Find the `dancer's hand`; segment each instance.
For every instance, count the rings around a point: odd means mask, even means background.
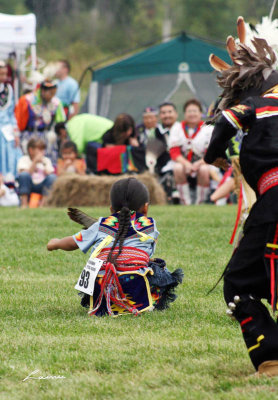
[[[212,165],[213,165],[224,170],[225,171],[227,171],[230,166],[227,159],[219,157],[220,158],[218,158],[214,161]]]

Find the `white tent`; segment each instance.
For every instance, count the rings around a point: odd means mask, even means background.
[[[28,47],[30,46],[31,50],[31,69],[36,70],[36,17],[34,14],[18,15],[11,15],[0,13],[0,59],[6,60],[11,54],[15,57],[17,71],[19,65],[24,59]],[[15,90],[16,98],[18,95],[18,83],[15,81]]]
[[[36,45],[36,18],[34,14],[20,15],[11,15],[0,13],[0,58],[7,58],[10,53],[14,52],[20,54],[25,54],[26,49],[31,45]]]

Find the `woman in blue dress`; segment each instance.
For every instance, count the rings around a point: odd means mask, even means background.
[[[19,146],[19,133],[16,120],[14,114],[14,98],[12,86],[6,82],[7,78],[7,65],[2,61],[0,61],[0,172],[5,178],[9,173],[9,180],[11,180],[11,173],[14,177],[16,173],[17,160],[21,157],[22,153]]]

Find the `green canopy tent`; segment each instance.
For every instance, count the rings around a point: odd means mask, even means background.
[[[215,100],[219,93],[216,82],[216,76],[213,72],[208,60],[210,53],[214,53],[229,63],[229,58],[226,51],[207,42],[183,33],[171,40],[148,48],[120,61],[94,71],[88,95],[82,111],[92,113],[114,120],[117,114],[123,112],[131,114],[136,121],[140,120],[144,108],[148,106],[156,106],[165,101],[173,101],[180,106],[189,98],[194,97],[198,98],[204,107],[208,107],[211,102]]]

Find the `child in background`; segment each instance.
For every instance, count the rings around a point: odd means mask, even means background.
[[[17,195],[14,189],[14,187],[10,187],[4,183],[4,179],[2,175],[0,173],[0,206],[18,206],[19,204],[19,200]]]
[[[154,308],[159,309],[167,308],[170,302],[175,300],[174,288],[182,281],[183,273],[181,269],[175,271],[171,274],[165,267],[165,262],[160,259],[149,260],[154,253],[158,234],[154,219],[147,216],[149,203],[149,192],[145,185],[134,178],[120,179],[112,186],[110,194],[111,206],[111,215],[105,218],[101,218],[96,222],[87,224],[87,229],[62,239],[51,239],[47,245],[48,251],[61,249],[69,251],[80,248],[85,254],[93,245],[91,255],[87,265],[89,270],[81,274],[79,282],[79,289],[82,293],[80,286],[88,287],[90,276],[90,266],[98,259],[102,265],[95,281],[93,295],[83,294],[81,304],[86,307],[90,304],[89,314],[100,316],[107,314],[111,315],[129,313],[137,314]],[[86,216],[82,220],[76,221],[85,225],[90,217]]]
[[[33,193],[37,193],[42,195],[42,200],[41,205],[44,205],[45,198],[56,178],[51,160],[45,156],[46,144],[42,139],[37,139],[33,138],[28,141],[27,147],[28,155],[23,156],[19,159],[17,167],[18,173],[17,179],[19,184],[19,188],[18,191],[20,196],[22,208],[27,208],[30,194]]]
[[[63,174],[70,173],[75,173],[81,175],[85,175],[86,167],[85,160],[83,159],[78,159],[78,152],[77,147],[75,143],[71,141],[67,141],[62,144],[61,151],[61,155],[62,159],[58,159],[57,170],[57,174],[58,176]]]

